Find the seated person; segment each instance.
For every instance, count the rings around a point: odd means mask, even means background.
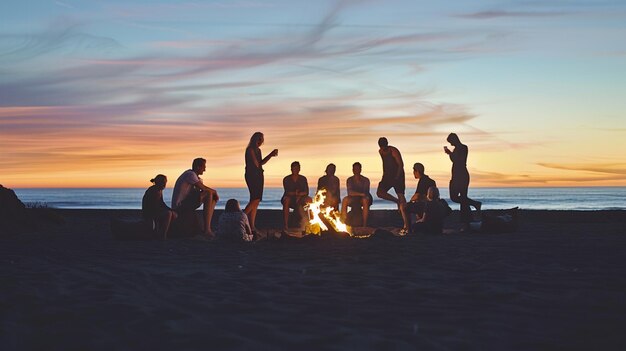
[[[327,166],[325,171],[326,175],[319,178],[318,183],[317,190],[326,189],[324,205],[327,206],[332,207],[336,210],[339,210],[340,196],[340,183],[339,178],[334,175],[336,170],[336,166],[332,163]]]
[[[211,221],[215,206],[219,198],[217,191],[204,185],[202,179],[198,176],[203,174],[206,169],[206,160],[202,158],[193,159],[192,168],[182,173],[177,180],[175,184],[172,196],[172,207],[182,219],[183,214],[194,213],[196,209],[203,205],[203,216],[204,220],[202,234],[208,237],[213,237],[214,235],[211,229]]]
[[[230,199],[226,202],[225,209],[219,219],[218,230],[217,234],[219,239],[222,239],[232,241],[244,241],[248,242],[253,240],[252,231],[247,216],[240,208],[239,202],[235,199]]]
[[[416,233],[420,232],[428,234],[442,234],[444,218],[449,213],[440,198],[438,187],[431,186],[427,192],[427,200],[424,205],[423,214],[412,227],[412,231]]]
[[[142,217],[146,220],[154,223],[155,227],[156,238],[161,239],[166,239],[169,228],[172,221],[177,218],[177,214],[164,203],[162,190],[166,187],[167,181],[167,176],[160,174],[150,181],[154,184],[146,190],[142,200]]]
[[[288,229],[288,223],[289,209],[292,208],[299,213],[301,219],[307,218],[304,208],[304,205],[311,202],[307,178],[299,174],[300,170],[300,165],[298,161],[294,161],[291,165],[291,174],[287,176],[283,179],[283,183],[284,193],[281,200],[283,207],[284,227],[282,231],[286,233]]]
[[[421,163],[415,163],[413,167],[414,178],[419,180],[417,186],[415,193],[411,198],[407,206],[407,213],[417,215],[418,218],[421,217],[424,211],[424,207],[427,201],[427,192],[430,187],[436,187],[436,182],[424,173],[425,169]]]
[[[362,226],[367,226],[369,207],[372,205],[373,199],[370,193],[370,181],[368,178],[361,175],[362,166],[359,162],[355,162],[352,167],[353,175],[347,179],[346,183],[348,195],[343,200],[341,213],[343,218],[347,218],[347,209],[349,205],[352,208],[358,207],[358,208],[362,207]]]

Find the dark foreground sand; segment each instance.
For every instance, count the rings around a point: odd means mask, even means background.
[[[567,349],[624,350],[626,346],[626,211],[578,212],[522,211],[520,231],[508,234],[458,234],[381,239],[323,240],[295,240],[236,245],[183,239],[162,242],[114,241],[109,232],[109,217],[138,217],[138,211],[62,210],[66,225],[42,225],[35,232],[0,238],[0,350],[110,350],[273,349],[402,350],[425,349],[550,350]],[[260,227],[281,217],[275,212],[260,214]]]

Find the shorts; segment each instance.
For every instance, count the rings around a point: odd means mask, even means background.
[[[377,191],[388,192],[393,187],[396,193],[396,194],[400,194],[404,195],[405,191],[405,181],[404,174],[399,178],[394,178],[383,176],[382,180],[379,183]]]
[[[362,197],[360,196],[348,196],[343,200],[345,201],[347,206],[353,208],[359,207],[360,208],[362,204],[361,201]],[[367,196],[368,200],[368,207],[371,207],[373,200],[372,196],[368,194]]]
[[[201,191],[196,189],[192,189],[184,200],[180,204],[176,210],[178,212],[190,212],[194,211],[200,207],[202,203],[201,195]]]
[[[306,196],[297,197],[295,196],[283,196],[281,199],[281,204],[285,205],[285,200],[286,198],[290,198],[290,208],[296,209],[296,206],[304,206],[308,197]]]
[[[250,195],[250,201],[259,199],[258,200],[262,201],[262,198],[264,186],[264,177],[263,173],[257,174],[253,174],[245,173],[245,179]]]

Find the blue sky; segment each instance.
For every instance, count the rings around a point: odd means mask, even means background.
[[[355,160],[364,163],[364,173],[378,180],[381,169],[375,140],[384,135],[402,151],[409,172],[411,163],[423,162],[429,172],[445,184],[451,165],[441,150],[447,134],[456,131],[471,148],[469,167],[476,186],[626,185],[626,163],[621,151],[626,145],[626,3],[618,1],[447,1],[364,1],[29,1],[0,4],[0,139],[2,180],[8,186],[141,186],[157,172],[175,176],[186,168],[194,157],[203,156],[211,162],[206,177],[219,186],[243,186],[243,149],[254,130],[266,133],[266,152],[278,147],[281,155],[265,167],[269,184],[278,184],[292,160],[299,160],[311,178],[321,176],[327,162],[337,163],[339,176],[347,177]]]

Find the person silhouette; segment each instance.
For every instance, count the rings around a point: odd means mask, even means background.
[[[336,168],[334,164],[331,163],[327,165],[325,172],[327,174],[319,178],[317,187],[317,191],[324,189],[326,190],[325,197],[324,205],[332,207],[336,210],[339,210],[339,204],[341,200],[340,193],[340,183],[339,178],[335,176]]]
[[[187,170],[180,175],[175,184],[172,196],[172,208],[180,215],[183,213],[192,213],[203,204],[203,214],[204,222],[203,235],[207,237],[214,237],[214,233],[211,229],[211,222],[215,206],[219,198],[217,191],[203,184],[202,179],[198,177],[206,171],[206,160],[202,158],[195,158],[192,163],[192,169]]]
[[[300,216],[301,221],[306,217],[306,213],[304,209],[304,205],[313,200],[309,197],[309,190],[307,178],[299,174],[300,170],[300,164],[297,160],[291,163],[291,174],[284,177],[283,182],[284,193],[281,199],[281,202],[283,206],[283,217],[284,221],[283,234],[286,234],[288,230],[288,223],[289,209],[293,208]]]
[[[240,208],[239,202],[235,199],[229,199],[226,203],[224,212],[220,216],[218,223],[218,227],[217,236],[219,239],[233,241],[243,241],[248,242],[253,240],[252,231],[248,219],[248,217]]]
[[[409,230],[409,220],[406,212],[405,185],[404,165],[401,154],[398,149],[388,144],[387,138],[383,137],[378,139],[379,151],[383,164],[383,175],[377,189],[377,196],[382,199],[396,203],[403,220],[403,227],[399,234],[404,235],[408,234]],[[387,193],[392,187],[395,190],[397,197]]]
[[[473,206],[476,210],[480,211],[482,204],[480,201],[476,201],[468,197],[468,191],[470,180],[470,176],[467,167],[468,147],[462,143],[456,133],[450,133],[446,140],[455,148],[451,150],[444,146],[444,151],[449,157],[452,162],[451,179],[449,184],[450,198],[452,201],[460,204],[460,208],[461,220],[463,224],[462,230],[467,230],[472,219],[471,210],[470,206]]]
[[[419,163],[415,163],[413,167],[414,178],[418,180],[417,186],[415,192],[407,204],[407,212],[410,216],[413,214],[417,215],[417,217],[421,217],[423,213],[425,204],[427,200],[427,192],[430,187],[436,187],[436,182],[427,175],[425,173],[425,168],[423,164]]]
[[[250,200],[243,211],[249,218],[250,225],[253,233],[256,234],[256,228],[255,224],[257,211],[259,205],[262,200],[264,185],[264,174],[263,165],[267,163],[271,158],[278,155],[278,149],[272,150],[266,157],[262,158],[260,147],[264,142],[264,134],[260,132],[255,132],[251,137],[248,145],[245,151],[245,179],[250,195]]]
[[[150,180],[153,184],[146,190],[142,199],[142,217],[146,220],[150,221],[154,223],[156,236],[159,239],[166,239],[171,222],[178,217],[175,211],[174,211],[166,205],[163,199],[163,190],[166,186],[167,182],[167,178],[164,174],[159,174]]]
[[[362,226],[366,228],[368,220],[369,209],[373,201],[370,191],[370,180],[361,174],[362,170],[362,166],[360,162],[355,162],[352,167],[353,175],[346,180],[347,195],[342,202],[342,217],[346,219],[348,215],[347,210],[348,206],[352,208],[358,207],[362,207]]]
[[[413,232],[417,233],[422,232],[426,234],[442,234],[444,219],[446,217],[448,208],[441,202],[438,188],[435,186],[430,186],[427,191],[426,200],[424,203],[424,209],[420,217],[413,226]]]

